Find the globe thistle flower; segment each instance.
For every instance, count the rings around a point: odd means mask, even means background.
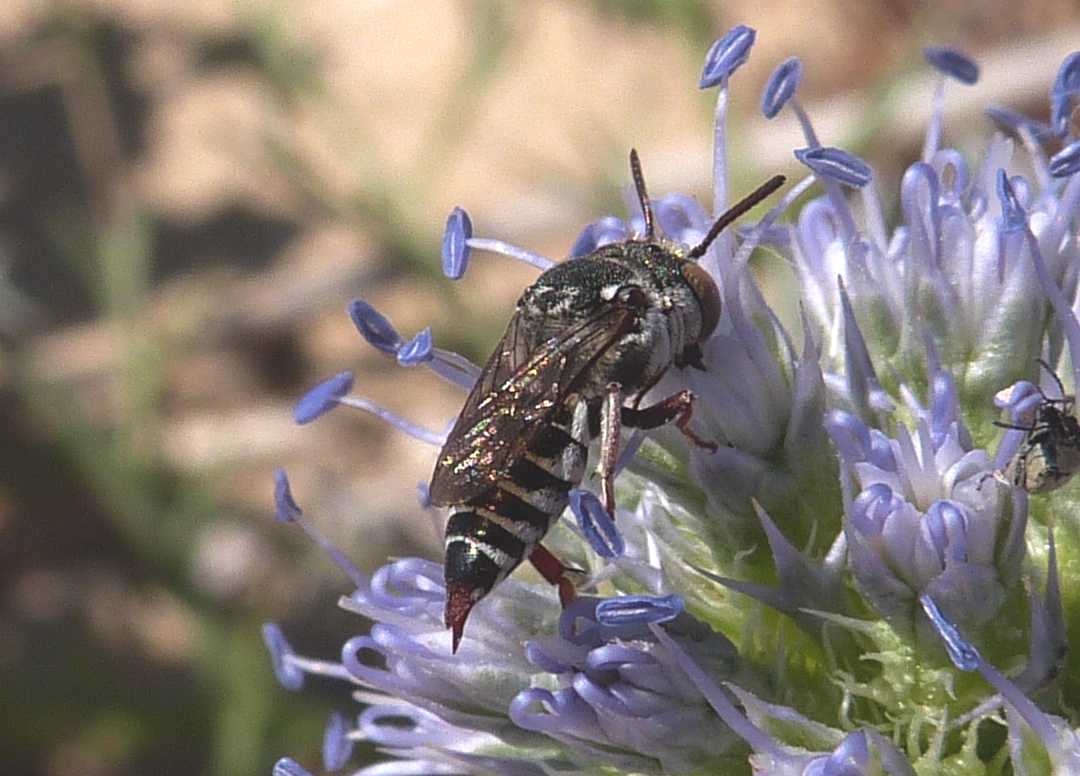
[[[358,774],[748,773],[790,776],[1080,773],[1080,738],[1070,701],[1080,689],[1080,666],[1067,646],[1079,548],[1072,520],[1077,504],[1065,470],[1052,492],[1010,475],[1023,456],[1053,454],[1056,440],[1035,440],[1034,419],[1049,406],[1072,412],[1067,394],[1080,384],[1080,151],[1067,119],[1080,94],[1080,51],[1068,57],[1050,86],[1050,125],[992,106],[988,115],[1014,139],[996,133],[976,163],[944,145],[943,118],[949,90],[978,79],[977,63],[951,48],[929,48],[925,58],[942,76],[929,104],[924,149],[900,183],[901,221],[889,231],[882,211],[883,187],[870,166],[851,152],[822,142],[797,95],[804,68],[797,58],[782,61],[765,87],[760,106],[767,118],[794,111],[804,136],[793,156],[810,171],[756,221],[720,235],[699,260],[721,291],[722,319],[702,347],[705,372],[672,370],[653,390],[660,398],[689,387],[695,394],[694,424],[700,435],[722,443],[714,454],[668,429],[627,434],[617,462],[618,507],[612,520],[588,478],[569,495],[569,515],[549,532],[544,543],[576,573],[578,597],[562,607],[553,588],[516,573],[476,605],[457,655],[443,621],[446,590],[440,564],[415,558],[395,559],[368,577],[305,518],[282,471],[274,482],[278,518],[307,532],[345,573],[353,590],[339,605],[373,622],[369,632],[347,639],[336,661],[297,656],[274,624],[263,630],[273,669],[283,687],[296,692],[310,673],[352,684],[357,713],[330,715],[323,746],[324,771],[343,769],[357,740],[373,742],[387,758]],[[712,210],[678,192],[654,199],[656,222],[669,240],[696,246],[727,203],[726,117],[733,79],[752,51],[756,32],[740,24],[709,48],[699,87],[716,90]],[[434,346],[440,335],[426,328],[408,340],[369,303],[357,299],[348,310],[362,338],[405,368],[425,367],[467,391],[480,373],[467,359]],[[447,437],[353,394],[354,377],[344,372],[313,388],[296,406],[297,423],[310,423],[343,405],[373,413],[419,441],[438,447]],[[785,256],[800,279],[801,337],[783,328],[747,267],[751,252],[763,244]],[[478,237],[466,211],[453,209],[441,245],[444,274],[463,283],[473,251],[495,252],[546,271],[553,261],[498,239]],[[633,204],[627,217],[605,216],[584,227],[568,252],[573,258],[644,232],[642,214]],[[273,773],[298,776],[309,771],[285,757]],[[819,195],[790,217],[791,203],[812,188]],[[1055,516],[1071,524],[1054,534]]]

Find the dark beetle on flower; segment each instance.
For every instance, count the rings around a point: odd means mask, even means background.
[[[557,586],[564,605],[575,596],[564,565],[539,543],[567,505],[569,491],[584,479],[589,443],[601,436],[598,473],[605,510],[614,517],[615,505],[613,485],[621,425],[646,430],[673,422],[696,445],[716,449],[689,430],[694,396],[685,389],[644,408],[640,401],[671,367],[704,369],[700,344],[714,331],[720,317],[720,295],[712,278],[696,262],[725,227],[776,190],[785,180],[777,175],[717,219],[701,243],[690,250],[656,235],[653,215],[636,151],[630,151],[631,169],[645,224],[644,237],[605,245],[585,256],[553,266],[522,294],[506,331],[480,374],[437,460],[430,486],[431,504],[452,508],[445,535],[446,626],[451,630],[455,652],[471,609],[527,557],[547,581]]]

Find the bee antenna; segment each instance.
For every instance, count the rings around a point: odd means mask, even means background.
[[[719,234],[725,228],[773,193],[785,182],[786,178],[782,175],[776,175],[738,202],[717,218],[700,244],[688,252],[688,258],[695,259],[700,258]]]
[[[632,176],[645,223],[645,238],[651,240],[654,236],[654,218],[642,171],[639,157],[635,148],[630,150],[630,163]]]

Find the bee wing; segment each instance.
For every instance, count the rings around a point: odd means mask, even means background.
[[[473,388],[438,458],[430,486],[431,503],[443,506],[461,503],[483,492],[507,476],[508,468],[526,448],[535,434],[544,428],[550,416],[579,386],[580,378],[628,328],[634,316],[626,308],[610,307],[534,348],[530,348],[520,313],[515,315]]]

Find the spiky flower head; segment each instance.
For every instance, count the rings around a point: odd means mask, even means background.
[[[851,151],[822,143],[797,95],[804,68],[796,58],[782,61],[764,89],[763,113],[795,112],[804,134],[793,156],[809,170],[757,223],[721,235],[700,260],[721,291],[722,319],[702,349],[705,372],[672,370],[654,390],[660,398],[689,387],[697,397],[693,422],[701,435],[724,442],[714,453],[666,430],[628,435],[618,463],[619,510],[611,521],[590,478],[571,494],[571,514],[544,541],[567,565],[582,570],[577,599],[563,608],[553,588],[517,573],[476,606],[457,655],[442,621],[446,593],[440,564],[413,558],[395,560],[367,578],[305,519],[282,471],[275,484],[279,519],[299,525],[329,552],[355,588],[339,605],[374,622],[370,632],[347,640],[337,661],[299,657],[275,625],[264,630],[276,675],[287,689],[298,690],[308,672],[352,683],[360,713],[330,716],[324,747],[324,770],[343,768],[357,739],[375,743],[389,758],[360,774],[744,773],[798,775],[1080,774],[1080,734],[1075,730],[1080,664],[1068,651],[1069,595],[1079,589],[1073,472],[1080,469],[1080,439],[1046,419],[1071,416],[1080,366],[1079,145],[1068,119],[1080,98],[1080,51],[1068,57],[1052,81],[1050,126],[998,107],[987,113],[1014,137],[994,133],[980,158],[970,160],[941,141],[946,93],[978,79],[977,63],[951,48],[929,48],[925,58],[942,76],[930,103],[923,155],[906,169],[898,194],[902,221],[889,230],[874,170]],[[656,221],[669,239],[695,246],[727,203],[725,124],[730,85],[751,52],[756,32],[738,25],[709,48],[699,86],[717,90],[712,211],[682,193],[655,200]],[[370,304],[358,299],[348,309],[362,337],[405,367],[423,366],[467,390],[480,372],[464,358],[433,346],[439,335],[426,328],[408,341]],[[795,337],[782,326],[747,266],[759,244],[784,254],[799,277],[803,332]],[[350,393],[354,379],[345,372],[316,387],[297,404],[297,422],[310,423],[341,404],[374,413],[424,443],[440,446],[446,437]],[[499,240],[476,237],[466,211],[455,207],[447,222],[442,254],[445,274],[462,279],[472,251],[497,252],[547,270],[553,261]],[[568,253],[572,258],[643,232],[640,212],[623,219],[607,216],[585,227]],[[818,194],[790,221],[784,212],[809,189]],[[1015,472],[1034,468],[1053,478],[1053,489]],[[295,776],[309,772],[285,758],[274,773]],[[1055,539],[1054,516],[1069,524]]]

